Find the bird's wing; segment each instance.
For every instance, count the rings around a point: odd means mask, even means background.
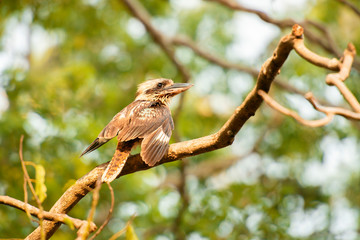
[[[171,135],[173,128],[173,124],[171,116],[165,120],[160,127],[150,134],[145,137],[142,142],[141,147],[141,156],[143,160],[146,164],[150,166],[154,166],[163,157],[166,152],[168,148]]]
[[[128,109],[127,114],[126,121],[124,125],[118,132],[118,141],[128,141],[137,138],[144,138],[148,135],[151,134],[163,125],[164,121],[169,120],[172,124],[172,120],[170,110],[166,106],[155,104],[157,103],[146,101],[141,101],[133,107]],[[173,124],[172,126],[171,131],[173,128]]]
[[[160,127],[166,119],[169,119],[170,129],[171,127],[170,134],[174,127],[170,111],[166,106],[159,105],[153,102],[147,101],[139,100],[133,102],[126,107],[113,117],[113,118],[101,132],[91,145],[83,152],[81,156],[85,154],[93,151],[101,146],[113,138],[117,136],[119,141],[128,141],[137,138],[143,138],[148,135],[152,133]]]
[[[128,109],[129,106],[127,106],[113,117],[113,118],[107,125],[100,133],[96,139],[86,148],[80,156],[80,157],[95,150],[103,145],[116,136],[118,132],[122,127],[124,125],[126,113]]]
[[[102,139],[106,139],[108,141],[118,135],[118,132],[125,126],[126,122],[127,113],[132,105],[133,104],[130,104],[119,112],[113,118],[100,133],[99,132],[98,138]]]

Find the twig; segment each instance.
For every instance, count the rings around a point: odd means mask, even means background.
[[[280,41],[272,56],[264,63],[258,76],[257,82],[255,86],[240,106],[238,106],[228,120],[218,132],[204,137],[187,141],[171,144],[168,152],[158,164],[159,165],[169,162],[175,161],[183,158],[200,154],[222,148],[231,145],[236,135],[251,116],[253,116],[262,103],[262,97],[257,94],[258,90],[262,90],[268,92],[274,79],[293,48],[294,39],[296,38],[295,31],[283,37]],[[108,163],[100,165],[81,178],[64,193],[53,206],[50,212],[65,213],[69,212],[89,191],[83,186],[94,187],[98,177],[102,175]],[[143,162],[139,154],[136,155],[130,156],[121,173],[120,176],[151,168]],[[53,233],[57,230],[60,225],[59,223],[45,221],[44,226],[47,238],[51,237]],[[38,228],[25,239],[39,239],[39,228]]]
[[[317,66],[325,68],[330,70],[337,71],[340,69],[341,63],[335,58],[331,59],[317,55],[317,54],[311,51],[307,48],[305,46],[302,38],[300,38],[295,41],[294,48],[294,50],[303,58],[309,62]]]
[[[336,78],[332,78],[334,79],[331,79],[331,85],[335,85],[339,90],[344,97],[350,105],[355,111],[356,112],[360,112],[360,105],[359,103],[353,94],[342,81]],[[330,84],[330,80],[328,78],[329,82]]]
[[[94,235],[89,238],[89,240],[91,240],[95,239],[96,236],[98,236],[111,219],[114,207],[115,200],[113,188],[112,188],[110,183],[107,183],[108,187],[110,191],[111,197],[111,204],[108,215],[104,222],[103,223],[99,228]]]
[[[22,168],[24,175],[24,181],[26,181],[27,182],[32,194],[36,201],[40,211],[38,216],[39,220],[39,224],[41,231],[40,239],[45,239],[45,233],[43,227],[43,219],[42,215],[43,209],[40,199],[38,197],[32,184],[28,173],[26,167],[23,157],[23,145],[24,135],[22,135],[20,139],[19,150],[19,156],[21,163]],[[26,197],[26,203],[27,201],[27,193],[25,185],[24,188],[24,194]]]
[[[125,232],[128,228],[134,219],[135,217],[135,215],[133,215],[128,221],[125,226],[124,228],[123,228],[112,236],[111,237],[109,240],[115,240],[123,234],[125,233]]]
[[[268,94],[261,90],[259,90],[258,93],[264,100],[269,106],[283,114],[289,116],[293,118],[300,123],[306,126],[313,127],[318,127],[323,126],[327,124],[333,119],[334,115],[333,113],[327,113],[325,117],[323,119],[315,120],[306,120],[301,117],[295,112],[288,109],[282,106],[269,96]]]
[[[24,179],[23,182],[24,198],[24,200],[25,204],[29,203],[28,202],[28,197],[27,186],[27,182],[24,174],[23,179]],[[28,217],[31,221],[35,221],[35,219],[33,219],[30,213],[29,211],[28,213],[27,206],[28,205],[25,205],[25,210],[26,213]]]
[[[69,220],[73,223],[74,227],[78,229],[83,225],[87,224],[87,221],[82,220],[74,218],[71,217],[65,214],[53,213],[45,211],[41,211],[41,210],[27,203],[25,203],[21,201],[8,196],[0,196],[0,203],[3,204],[16,208],[25,212],[27,211],[33,216],[35,216],[39,218],[41,217],[44,219],[53,221],[57,222],[61,222],[66,224]],[[91,223],[91,229],[93,232],[96,228],[96,227],[94,223]]]
[[[360,111],[360,105],[358,101],[352,93],[346,86],[343,82],[348,78],[350,74],[351,68],[356,52],[355,48],[353,44],[349,43],[347,48],[344,52],[343,63],[341,66],[340,71],[337,73],[328,74],[326,78],[326,83],[329,85],[335,85],[339,90],[346,100],[354,110],[355,112],[359,113]]]
[[[88,218],[87,219],[86,224],[85,224],[78,230],[77,235],[77,240],[86,240],[91,230],[91,223],[93,222],[94,214],[95,216],[96,207],[98,203],[99,197],[99,192],[101,188],[101,178],[98,178],[97,182],[96,180],[96,185],[93,191],[93,197],[91,207]]]
[[[326,114],[326,117],[318,120],[306,120],[299,116],[297,113],[282,106],[273,99],[266,93],[264,91],[260,90],[258,93],[264,100],[269,106],[283,114],[292,117],[300,123],[306,126],[313,127],[318,127],[323,126],[327,124],[332,120],[335,115],[339,115],[352,120],[360,120],[360,113],[356,113],[346,109],[338,107],[325,107],[318,104],[315,98],[312,93],[306,93],[305,97],[312,105],[315,109]]]
[[[342,116],[351,120],[360,120],[360,113],[356,113],[346,109],[338,107],[328,107],[320,106],[317,102],[312,93],[308,93],[305,97],[311,103],[315,109],[319,111],[327,114],[331,114],[338,115]]]

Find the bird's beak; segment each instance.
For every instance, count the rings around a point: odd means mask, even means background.
[[[170,94],[168,95],[174,96],[187,90],[193,86],[193,84],[187,83],[174,83],[174,84],[168,87],[164,88],[165,94]]]

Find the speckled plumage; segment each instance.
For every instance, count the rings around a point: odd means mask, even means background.
[[[119,175],[130,153],[132,147],[137,143],[141,143],[141,150],[140,154],[144,162],[150,166],[154,166],[164,155],[168,148],[171,135],[174,126],[170,111],[168,104],[172,97],[186,90],[192,86],[191,84],[174,84],[172,80],[168,79],[156,79],[147,81],[139,85],[135,101],[131,103],[117,114],[113,118],[101,132],[91,145],[83,152],[81,156],[94,150],[101,146],[113,138],[117,136],[118,142],[117,149],[112,159],[102,177],[102,182],[111,182]]]

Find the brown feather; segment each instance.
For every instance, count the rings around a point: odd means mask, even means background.
[[[144,162],[150,166],[154,166],[158,161],[160,161],[165,154],[168,148],[171,135],[172,127],[171,122],[172,124],[172,118],[170,117],[164,121],[162,126],[161,126],[155,131],[144,138],[141,145],[141,155],[143,159]]]
[[[109,140],[102,139],[96,138],[88,147],[88,148],[84,150],[82,154],[79,156],[81,157],[86,154],[91,152],[102,146],[104,144],[108,142]]]
[[[111,160],[103,174],[102,177],[101,181],[110,183],[111,182],[119,175],[125,164],[130,154],[132,147],[139,141],[137,140],[132,140],[134,141],[122,142],[118,142],[116,151],[115,152]]]

